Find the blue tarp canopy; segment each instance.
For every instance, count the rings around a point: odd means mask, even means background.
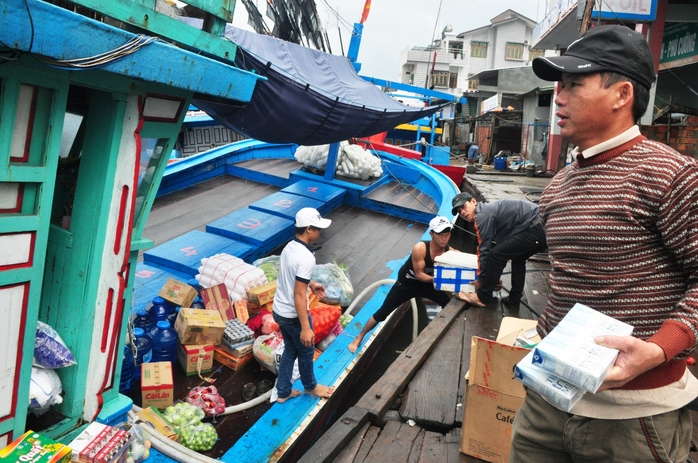
[[[401,104],[372,84],[359,77],[348,58],[326,53],[227,25],[225,35],[239,47],[235,60],[236,65],[245,70],[254,72],[269,79],[257,84],[250,103],[236,106],[207,99],[194,99],[192,103],[222,124],[255,139],[272,143],[294,143],[304,145],[317,145],[341,141],[354,137],[367,137],[432,114],[439,110],[440,106],[416,108]]]

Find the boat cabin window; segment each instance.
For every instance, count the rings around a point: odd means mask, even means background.
[[[144,138],[141,139],[141,147],[136,204],[135,217],[140,217],[144,201],[151,187],[162,156],[169,140],[164,138]]]
[[[51,222],[69,230],[75,194],[77,185],[85,121],[84,115],[76,112],[66,111],[61,139],[54,197]]]

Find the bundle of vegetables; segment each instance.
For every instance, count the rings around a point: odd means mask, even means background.
[[[342,313],[341,307],[333,305],[318,303],[315,307],[310,309],[310,314],[312,318],[313,325],[313,329],[315,336],[315,342],[316,344],[323,340],[333,329],[337,323]]]
[[[357,145],[348,144],[347,140],[340,143],[340,148],[337,159],[336,171],[339,175],[366,180],[370,177],[380,177],[382,174],[382,168],[380,159],[369,151],[364,149]],[[316,146],[300,146],[296,151],[295,158],[306,166],[322,170],[326,167],[329,150],[329,145],[318,145]]]
[[[274,255],[255,260],[252,265],[259,268],[263,271],[269,282],[275,281],[278,276],[280,264],[280,256]]]
[[[353,295],[353,287],[346,267],[333,263],[326,264],[320,264],[316,266],[312,279],[314,281],[323,284],[326,293],[322,301],[328,304],[338,304],[346,308],[351,302]]]
[[[218,438],[217,432],[212,424],[200,421],[205,417],[205,412],[200,408],[194,405],[184,402],[179,402],[173,406],[169,406],[165,410],[164,416],[169,419],[179,432],[180,440],[181,444],[190,449],[197,451],[208,451],[214,446]]]

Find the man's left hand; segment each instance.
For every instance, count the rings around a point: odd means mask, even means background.
[[[631,336],[615,336],[608,335],[604,336],[598,336],[594,339],[597,344],[611,348],[618,349],[619,353],[615,363],[609,372],[599,390],[600,391],[613,388],[621,387],[639,375],[665,362],[666,361],[665,354],[662,348],[656,344],[644,341]]]

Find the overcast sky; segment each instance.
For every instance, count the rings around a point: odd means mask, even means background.
[[[399,60],[402,50],[416,46],[428,46],[433,38],[437,40],[446,25],[452,25],[454,32],[458,33],[489,25],[490,20],[506,10],[511,9],[537,22],[545,15],[546,0],[371,0],[370,12],[364,26],[358,61],[362,63],[360,74],[389,80],[398,80],[400,71]],[[329,37],[333,54],[345,56],[348,49],[353,22],[359,22],[366,0],[316,0],[318,12]],[[247,29],[247,14],[242,2],[236,2],[233,25]],[[266,14],[266,0],[254,0],[262,15]],[[340,18],[330,11],[330,7],[339,13]],[[340,32],[344,50],[343,54],[339,38]]]

